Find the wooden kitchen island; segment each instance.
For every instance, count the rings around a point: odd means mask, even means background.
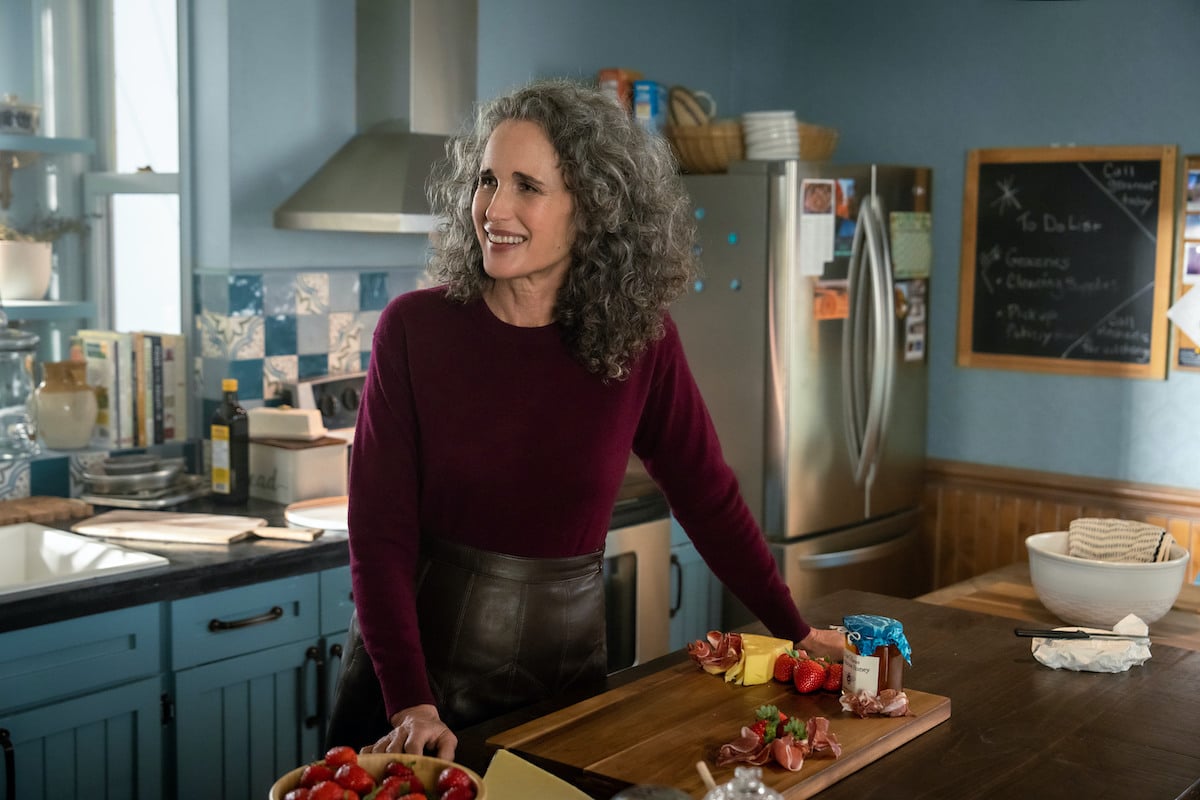
[[[1200,649],[1195,638],[1200,587],[1186,587],[1172,615],[1176,622],[1151,625],[1152,657],[1145,665],[1114,675],[1049,669],[1032,658],[1030,640],[1013,636],[1014,619],[1061,625],[1039,607],[1019,564],[913,601],[858,591],[840,591],[811,602],[803,611],[814,625],[838,624],[845,614],[876,613],[902,620],[913,651],[913,664],[905,671],[905,687],[951,699],[951,717],[820,791],[818,797],[833,800],[940,798],[1200,798]],[[462,733],[458,758],[483,771],[493,750],[486,740],[585,698],[577,695],[511,714]],[[577,763],[560,763],[517,748],[516,753],[600,798],[608,798],[628,783],[611,774],[598,774]],[[706,752],[688,752],[663,746],[656,759],[706,760],[719,783],[732,777],[732,767],[715,768],[715,746],[736,737],[738,730],[713,730]],[[681,651],[611,676],[598,693],[629,684],[688,661]],[[611,733],[594,741],[593,760],[613,763],[612,755],[626,749],[637,753],[638,742],[616,724]],[[680,787],[698,799],[704,792],[698,784]],[[705,708],[695,708],[695,725],[704,725]],[[809,797],[797,787],[786,797]],[[836,734],[839,719],[833,713],[830,726]]]

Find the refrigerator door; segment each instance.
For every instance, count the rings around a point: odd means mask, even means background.
[[[919,513],[911,510],[830,534],[789,543],[772,544],[772,549],[781,572],[795,601],[803,609],[805,601],[842,589],[856,589],[903,597],[912,597],[927,590],[927,571],[920,554],[918,526]]]
[[[846,314],[820,311],[826,293],[846,297],[850,245],[862,198],[871,197],[878,224],[869,235],[877,255],[864,280],[873,295],[892,298],[893,280],[879,265],[888,262],[888,213],[913,209],[917,178],[913,169],[750,161],[735,163],[728,174],[686,177],[698,220],[703,282],[672,306],[693,372],[708,404],[726,456],[739,479],[743,494],[769,540],[790,540],[857,525],[865,520],[916,507],[920,500],[925,438],[925,360],[903,362],[901,321],[871,322],[891,332],[858,358],[864,376],[881,371],[878,382],[861,378],[863,415],[853,438],[870,441],[855,461],[843,427],[848,396],[843,383],[843,358],[847,347]],[[799,257],[804,233],[800,223],[800,195],[804,179],[836,179],[853,213],[842,230],[820,276],[800,273]],[[864,311],[870,322],[889,302]]]

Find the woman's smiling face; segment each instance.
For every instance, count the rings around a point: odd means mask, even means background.
[[[471,208],[476,234],[482,249],[484,270],[497,281],[526,278],[548,289],[561,286],[570,264],[574,230],[573,218],[574,200],[564,183],[557,154],[543,129],[535,122],[509,120],[498,125],[489,138],[482,156],[478,183]]]

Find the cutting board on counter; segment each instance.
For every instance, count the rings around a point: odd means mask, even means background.
[[[826,716],[844,751],[838,759],[822,754],[809,757],[799,772],[790,772],[772,762],[763,768],[764,782],[791,800],[807,798],[891,752],[951,717],[950,698],[907,689],[911,716],[894,718],[872,716],[862,719],[841,709],[837,694],[828,691],[806,696],[779,682],[747,687],[726,683],[721,675],[710,675],[689,660],[488,738],[488,744],[529,757],[536,763],[560,764],[630,783],[669,785],[700,798],[706,790],[695,766],[705,760],[718,785],[732,780],[735,765],[716,767],[718,747],[737,738],[743,725],[751,725],[758,706],[772,703],[788,714],[805,720],[815,716]]]
[[[0,525],[5,525],[24,522],[37,522],[41,523],[72,518],[84,517],[93,513],[93,506],[79,499],[47,496],[33,496],[29,497],[0,501]]]

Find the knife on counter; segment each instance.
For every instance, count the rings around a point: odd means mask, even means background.
[[[1068,639],[1073,640],[1096,639],[1107,639],[1141,641],[1147,641],[1151,638],[1147,635],[1140,635],[1109,633],[1099,633],[1077,630],[1030,629],[1026,628],[1014,628],[1014,634],[1019,637],[1029,637],[1053,639]]]

